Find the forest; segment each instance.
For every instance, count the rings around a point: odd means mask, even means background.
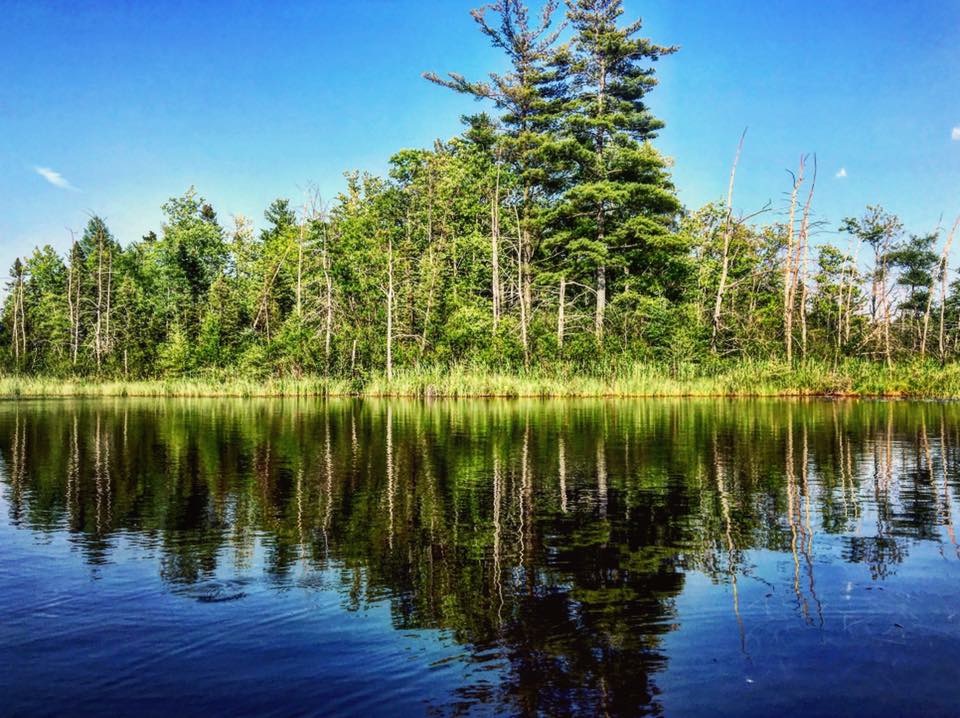
[[[163,204],[163,226],[134,241],[120,241],[101,216],[92,215],[62,256],[49,244],[14,262],[7,281],[0,335],[0,364],[8,377],[84,378],[93,381],[183,378],[339,378],[357,387],[419,372],[471,371],[501,374],[608,377],[652,365],[673,376],[761,360],[789,370],[812,365],[828,369],[854,362],[884,370],[907,365],[940,371],[960,354],[960,285],[950,272],[950,250],[960,220],[915,235],[891,211],[874,205],[833,221],[840,240],[832,244],[816,237],[829,224],[816,214],[816,155],[799,153],[778,205],[742,214],[734,210],[738,159],[749,147],[749,135],[731,138],[731,174],[717,179],[725,194],[700,209],[682,206],[671,177],[671,161],[655,147],[662,121],[647,106],[659,63],[678,50],[644,37],[640,22],[626,23],[621,0],[548,0],[536,14],[519,0],[499,0],[472,13],[478,28],[505,57],[508,70],[479,79],[425,72],[425,81],[480,100],[477,114],[464,117],[462,134],[424,149],[402,149],[390,158],[386,176],[348,171],[342,193],[327,202],[315,191],[271,202],[259,231],[250,218],[213,208],[193,186]]]

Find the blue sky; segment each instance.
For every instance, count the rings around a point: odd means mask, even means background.
[[[475,77],[503,64],[467,14],[478,0],[355,0],[351,2],[164,2],[0,0],[0,269],[38,243],[67,247],[67,228],[81,229],[89,212],[101,213],[124,244],[160,226],[162,201],[194,184],[225,220],[239,212],[261,223],[263,209],[276,196],[298,197],[311,182],[328,198],[338,192],[345,169],[383,170],[388,156],[400,148],[422,146],[460,132],[459,115],[477,110],[475,102],[425,82],[420,72],[456,70]],[[770,200],[779,206],[800,153],[817,153],[820,169],[815,211],[831,224],[876,202],[901,215],[910,230],[921,232],[960,213],[960,0],[890,1],[626,0],[627,15],[644,17],[646,33],[660,43],[681,45],[681,51],[659,63],[661,85],[650,98],[655,112],[668,123],[657,145],[675,161],[674,176],[684,202],[692,207],[723,196],[739,132],[749,125],[737,186],[736,207],[749,213]]]

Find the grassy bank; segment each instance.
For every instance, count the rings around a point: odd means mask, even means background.
[[[346,395],[350,393],[350,385],[347,381],[327,380],[322,378],[280,379],[231,378],[225,380],[205,378],[186,378],[134,381],[110,380],[99,380],[91,378],[61,378],[0,376],[0,398],[139,397],[296,397]]]
[[[930,398],[960,398],[960,365],[939,366],[932,363],[901,364],[890,368],[868,362],[850,361],[836,366],[812,361],[790,367],[778,362],[740,361],[707,368],[691,364],[672,370],[656,364],[638,364],[605,377],[539,372],[504,374],[457,367],[447,370],[399,371],[390,383],[381,375],[359,383],[341,379],[303,378],[254,379],[250,378],[184,378],[148,381],[101,381],[86,378],[0,377],[0,398],[86,397],[291,397],[322,396],[499,397],[816,396],[876,396]]]

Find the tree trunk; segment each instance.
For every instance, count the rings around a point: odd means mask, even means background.
[[[303,312],[303,275],[304,253],[304,234],[306,217],[302,217],[299,230],[298,247],[297,275],[296,284],[296,315],[298,320],[302,320]]]
[[[526,306],[522,252],[522,243],[518,248],[517,268],[518,294],[520,321],[521,343],[523,348],[525,365],[529,364],[529,357]]]
[[[800,288],[801,292],[799,309],[801,324],[801,354],[805,359],[807,355],[807,320],[806,313],[808,290],[807,281],[809,253],[810,214],[817,176],[817,166],[816,155],[813,156],[814,167],[807,199],[805,203],[801,222],[800,239],[801,245],[799,275]]]
[[[324,342],[325,370],[329,374],[330,366],[331,348],[333,325],[333,285],[327,240],[327,232],[326,225],[324,225],[323,253],[322,262],[325,287],[325,315]]]
[[[104,338],[104,355],[111,353],[113,346],[112,334],[110,326],[112,313],[112,277],[113,273],[112,266],[112,252],[108,246],[107,261],[107,279],[105,325]]]
[[[264,285],[261,294],[258,311],[252,325],[255,331],[259,327],[262,317],[264,323],[267,341],[270,341],[270,311],[269,302],[273,285],[280,273],[291,248],[288,245],[276,266],[272,275],[268,278],[264,276]]]
[[[388,383],[393,381],[393,320],[394,286],[393,244],[392,237],[388,239],[388,277],[387,300],[386,356],[386,376]]]
[[[879,278],[880,308],[882,325],[883,351],[885,358],[885,362],[888,367],[892,366],[890,335],[890,329],[891,317],[889,303],[889,295],[887,289],[887,246],[885,243]]]
[[[78,269],[74,269],[74,285],[72,290],[74,295],[73,310],[72,359],[72,363],[75,368],[79,357],[80,333],[80,327],[81,317],[80,313],[81,285]]]
[[[21,274],[20,287],[20,297],[19,301],[20,319],[21,345],[22,353],[25,359],[27,353],[25,312],[24,289],[23,278]]]
[[[492,271],[491,284],[493,320],[493,329],[495,334],[498,328],[501,312],[501,295],[499,253],[500,229],[500,210],[499,206],[500,186],[500,167],[498,163],[493,200],[491,204],[491,251]]]
[[[783,322],[786,359],[788,363],[792,363],[792,341],[796,282],[794,250],[795,219],[798,191],[803,181],[803,174],[805,158],[801,156],[798,174],[794,176],[794,180],[791,193],[787,231],[787,241],[784,268],[784,281]]]
[[[98,231],[97,240],[97,292],[95,308],[94,351],[98,374],[101,370],[102,365],[103,343],[103,293],[104,295],[103,268],[102,232]]]
[[[529,365],[530,357],[528,339],[528,306],[529,290],[525,268],[527,237],[526,231],[522,229],[518,210],[515,207],[515,216],[517,224],[517,288],[519,305],[521,342],[523,349],[525,366]]]
[[[945,307],[947,291],[947,256],[951,247],[956,232],[960,224],[960,217],[958,217],[953,226],[946,240],[940,264],[940,305],[939,328],[938,347],[941,366],[945,363],[946,358],[945,343]]]
[[[419,350],[419,358],[422,360],[426,350],[428,338],[428,332],[434,299],[434,295],[436,280],[436,272],[433,263],[433,249],[432,245],[428,247],[426,265],[430,273],[430,281],[428,286],[427,299],[423,320],[423,330],[421,334]]]
[[[889,297],[884,296],[884,329],[883,333],[884,337],[884,348],[885,360],[888,367],[892,367],[892,357],[890,336],[891,320]]]
[[[16,283],[14,287],[13,322],[13,339],[15,363],[18,372],[21,367],[21,363],[25,359],[26,351],[25,320],[25,313],[23,307],[24,300],[23,271],[18,259],[15,265],[16,275]]]
[[[717,340],[721,318],[722,306],[729,270],[729,253],[733,230],[733,215],[732,200],[737,166],[739,161],[746,132],[746,128],[742,133],[731,169],[728,188],[725,223],[723,233],[721,272],[716,293],[712,321],[711,347],[716,352]]]
[[[847,291],[847,296],[845,302],[844,342],[849,343],[851,334],[853,295],[857,285],[857,265],[861,243],[862,240],[858,238],[852,257],[850,268],[850,280]]]
[[[605,319],[607,278],[606,280],[606,267],[603,264],[596,269],[596,299],[595,322],[595,335],[598,342],[602,341],[603,337],[604,323]]]
[[[607,284],[606,267],[604,263],[596,269],[596,294],[595,335],[598,343],[602,342],[603,337],[607,296]],[[598,117],[602,117],[605,109],[605,99],[607,80],[607,64],[602,55],[599,64],[597,96]],[[606,169],[604,156],[605,144],[604,130],[601,125],[597,131],[596,142],[597,166],[602,177],[606,179]],[[597,236],[598,244],[605,249],[605,208],[601,199],[597,220]]]
[[[835,363],[839,358],[839,354],[842,346],[844,305],[845,286],[846,276],[846,266],[844,266],[841,272],[839,285],[836,302],[837,315],[836,316],[836,329],[834,341],[834,345]]]
[[[557,331],[557,337],[558,349],[563,350],[565,327],[566,281],[565,276],[561,276],[560,281],[558,308]]]
[[[68,315],[70,330],[70,348],[71,364],[75,367],[78,359],[79,329],[79,281],[76,259],[79,251],[76,242],[72,241],[71,245],[70,262],[67,277],[67,293]]]
[[[921,359],[925,359],[926,353],[929,326],[929,321],[932,309],[932,303],[934,290],[936,279],[936,275],[932,275],[930,284],[928,290],[928,297],[926,305],[921,329],[920,344],[920,355]],[[941,265],[938,262],[938,267]]]

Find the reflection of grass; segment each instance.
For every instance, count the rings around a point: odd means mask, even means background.
[[[869,362],[850,360],[837,365],[811,361],[790,367],[780,362],[739,361],[706,367],[690,364],[671,369],[657,364],[637,364],[605,376],[585,376],[563,371],[554,372],[538,371],[510,374],[458,367],[397,371],[391,383],[379,374],[364,382],[317,378],[184,378],[130,382],[81,378],[63,379],[7,376],[0,378],[0,397],[139,396],[237,396],[312,396],[360,394],[369,396],[468,397],[737,396],[805,396],[828,395],[867,396],[906,396],[928,398],[960,398],[960,365],[939,366],[933,363],[907,363],[890,368]]]

